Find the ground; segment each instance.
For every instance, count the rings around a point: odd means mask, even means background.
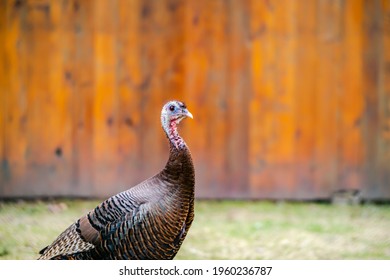
[[[176,259],[390,259],[390,207],[386,205],[338,205],[307,203],[285,203],[230,201],[196,201],[195,212],[195,219],[190,231],[179,252]],[[29,202],[21,201],[12,203],[0,202],[0,259],[37,259],[39,250],[49,244],[68,226],[83,214],[97,205],[100,201],[86,200],[62,200],[47,202]]]

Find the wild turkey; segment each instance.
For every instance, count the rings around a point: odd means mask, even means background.
[[[177,101],[170,101],[163,106],[161,114],[161,122],[170,144],[170,155],[165,167],[160,173],[127,190],[109,198],[87,214],[79,219],[55,239],[53,243],[41,250],[39,259],[173,259],[177,253],[190,227],[194,217],[194,187],[195,183],[194,168],[190,152],[185,142],[179,135],[177,129],[177,124],[186,117],[192,118],[192,115],[187,109],[184,103]]]

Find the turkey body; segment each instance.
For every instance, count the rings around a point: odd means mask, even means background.
[[[164,107],[162,113],[162,123],[170,143],[170,153],[169,158],[164,169],[154,176],[133,187],[107,199],[87,214],[79,219],[55,239],[53,243],[40,251],[40,259],[173,259],[177,253],[183,241],[186,236],[194,218],[194,198],[195,176],[191,155],[188,148],[177,132],[176,125],[186,116],[192,116],[187,110],[184,104],[178,101],[170,101]],[[172,106],[176,107],[182,117],[176,119],[177,115],[171,112]],[[167,116],[163,117],[165,107]]]

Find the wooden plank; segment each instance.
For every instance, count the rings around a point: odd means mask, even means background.
[[[193,152],[196,170],[197,188],[196,195],[211,198],[216,198],[222,189],[227,185],[228,179],[226,175],[226,156],[227,128],[226,117],[227,109],[226,98],[227,50],[226,46],[227,34],[226,30],[227,24],[227,4],[223,1],[211,1],[206,6],[205,2],[188,2],[186,7],[185,56],[185,99],[194,115],[194,119],[185,124],[184,130],[187,143]],[[209,186],[206,188],[200,188],[205,185]]]
[[[250,108],[251,116],[250,115],[251,125],[249,130],[250,136],[250,164],[251,168],[250,183],[253,196],[261,198],[273,198],[287,196],[295,189],[295,169],[293,165],[295,154],[295,78],[294,71],[295,67],[296,39],[296,4],[290,1],[283,2],[277,1],[259,2],[253,0],[252,5],[251,25],[252,53],[252,71],[253,97]]]
[[[2,1],[0,4],[0,59],[3,63],[0,64],[0,159],[1,163],[0,168],[0,196],[3,196],[7,185],[10,179],[9,167],[9,163],[6,157],[6,121],[7,111],[9,107],[8,101],[9,89],[10,85],[8,68],[10,67],[10,63],[9,59],[7,55],[7,49],[6,45],[9,40],[8,38],[9,34],[9,29],[8,18],[7,13],[9,8],[6,2]]]
[[[141,5],[141,1],[129,1],[123,0],[118,3],[120,8],[118,12],[119,16],[118,31],[118,59],[119,63],[118,70],[118,92],[119,90],[118,115],[119,128],[118,137],[118,150],[120,157],[117,168],[120,175],[118,179],[118,187],[122,188],[126,186],[134,185],[144,179],[140,163],[142,159],[139,152],[142,144],[142,140],[139,136],[139,131],[142,124],[141,114],[140,110],[141,106],[141,97],[142,91],[148,87],[150,82],[150,75],[141,71],[141,67],[142,61],[141,56],[142,52],[139,47],[141,43],[140,37]]]
[[[341,1],[333,1],[331,2],[323,0],[318,2],[318,25],[317,29],[318,35],[318,57],[319,63],[316,86],[316,95],[315,106],[317,113],[317,124],[314,128],[316,141],[315,148],[315,164],[314,183],[316,186],[316,192],[311,194],[311,198],[329,198],[333,192],[339,188],[337,180],[338,170],[338,157],[339,121],[339,99],[343,94],[342,90],[340,86],[343,82],[342,57],[342,48],[344,40],[344,27],[343,23],[345,7]]]
[[[363,43],[364,48],[362,50],[363,58],[364,80],[363,87],[365,99],[365,138],[366,154],[365,158],[366,180],[366,188],[363,189],[363,197],[370,199],[380,197],[380,178],[378,170],[380,170],[378,155],[378,133],[380,129],[379,125],[380,121],[378,93],[380,61],[380,32],[379,27],[381,19],[380,10],[378,5],[380,1],[364,1],[364,5],[363,32],[364,32]]]
[[[339,173],[340,171],[338,186],[343,189],[361,189],[364,178],[362,166],[364,161],[362,133],[362,124],[364,105],[363,85],[362,58],[362,46],[361,25],[363,18],[363,1],[347,1],[345,8],[345,23],[344,21],[345,39],[343,49],[343,84],[342,82],[343,94],[339,97],[341,114],[340,115],[340,136]]]
[[[306,11],[315,11],[317,8],[317,1],[300,1],[298,5],[297,24],[297,30],[298,34],[296,72],[298,73],[295,90],[299,101],[296,105],[297,123],[295,134],[296,140],[296,158],[297,186],[294,196],[298,198],[304,198],[316,191],[314,183],[315,161],[314,155],[316,139],[314,131],[317,124],[317,114],[315,106],[316,95],[314,94],[317,80],[318,62],[318,53],[316,41],[316,37],[317,17],[315,13],[309,13]]]
[[[56,33],[60,12],[58,4],[52,4],[47,1],[28,2],[25,7],[26,20],[22,30],[26,35],[26,58],[27,69],[34,69],[26,76],[26,90],[24,94],[28,107],[25,118],[27,123],[24,130],[27,135],[25,155],[21,158],[26,161],[26,173],[23,177],[25,181],[19,185],[19,195],[23,196],[27,193],[38,195],[51,195],[57,193],[61,194],[61,179],[57,182],[59,176],[62,171],[61,162],[56,160],[64,154],[61,148],[62,133],[66,128],[63,123],[58,123],[59,120],[65,118],[64,106],[61,81],[61,59],[58,51],[59,41]]]
[[[296,148],[295,131],[297,119],[296,111],[297,95],[294,90],[298,74],[295,72],[296,66],[297,38],[296,5],[293,1],[280,2],[279,1],[272,4],[273,14],[275,18],[274,32],[274,46],[276,50],[274,63],[274,74],[272,82],[274,83],[274,93],[272,103],[272,142],[270,148],[271,157],[270,162],[274,179],[274,185],[272,189],[272,198],[293,197],[296,189],[296,170],[294,165],[296,153]]]
[[[243,197],[248,196],[249,189],[248,184],[248,133],[249,113],[247,109],[248,105],[248,95],[242,92],[249,92],[250,79],[248,59],[249,55],[249,50],[246,41],[249,37],[248,31],[249,23],[248,19],[246,15],[249,10],[249,1],[243,1],[241,2],[231,1],[228,7],[228,22],[230,29],[227,53],[228,53],[228,66],[229,70],[227,76],[228,94],[227,107],[228,111],[227,118],[229,134],[227,138],[227,174],[229,181],[223,190],[231,197]]]
[[[72,35],[67,33],[64,25],[71,21],[73,9],[73,5],[69,2],[65,5],[57,0],[56,2],[48,2],[50,9],[50,13],[49,17],[50,23],[50,28],[47,40],[49,40],[48,47],[50,49],[51,55],[47,71],[48,94],[47,101],[48,110],[47,112],[50,117],[49,137],[50,141],[48,147],[49,159],[47,160],[49,164],[47,173],[41,180],[48,183],[53,193],[60,196],[69,195],[73,187],[72,177],[73,147],[71,139],[72,127],[72,113],[69,112],[73,95],[73,89],[66,71],[66,67],[71,59],[67,51],[72,42],[70,42]],[[47,127],[47,123],[41,122]]]
[[[94,132],[94,120],[93,116],[95,89],[95,67],[94,63],[95,53],[94,37],[95,33],[94,22],[94,14],[95,4],[91,1],[76,2],[76,0],[73,4],[74,16],[72,20],[74,23],[73,27],[74,38],[73,36],[75,50],[73,50],[74,54],[73,69],[71,64],[68,72],[69,82],[74,84],[72,107],[68,114],[72,114],[73,122],[72,134],[73,152],[73,185],[78,188],[71,194],[78,196],[98,196],[94,191],[94,167],[95,163],[93,146]]]
[[[164,36],[166,32],[165,20],[168,18],[164,6],[165,3],[161,1],[156,2],[150,1],[144,1],[142,9],[144,17],[142,18],[141,33],[143,34],[142,39],[143,44],[141,46],[145,51],[142,57],[145,62],[142,66],[143,72],[150,76],[150,85],[143,93],[141,109],[142,115],[142,123],[140,136],[142,140],[141,157],[141,165],[143,170],[143,174],[153,174],[159,171],[164,161],[161,156],[162,152],[166,146],[163,140],[163,134],[160,128],[159,118],[162,99],[163,86],[162,77],[164,74],[168,55],[163,53],[164,43]],[[152,44],[149,42],[155,42]]]
[[[207,129],[209,121],[215,121],[207,118],[209,107],[204,105],[207,97],[215,96],[214,91],[217,90],[214,86],[209,89],[209,95],[200,94],[206,91],[205,87],[207,74],[206,70],[208,62],[206,48],[209,42],[217,37],[211,35],[209,41],[204,40],[206,7],[200,9],[204,4],[204,0],[200,1],[186,1],[184,15],[184,45],[185,43],[184,58],[184,98],[186,103],[194,117],[190,124],[184,126],[182,130],[184,133],[185,140],[191,151],[195,167],[196,177],[196,185],[195,196],[202,197],[212,196],[217,193],[215,190],[216,184],[209,180],[209,168],[207,158],[208,153],[207,149],[213,140],[207,137]],[[220,5],[222,1],[212,1],[209,5]],[[217,19],[221,13],[216,11],[214,19]],[[201,187],[208,185],[208,189]],[[225,53],[222,48],[221,53]],[[218,26],[222,28],[220,23]],[[221,72],[221,76],[225,72]]]
[[[3,186],[2,196],[19,196],[24,193],[23,183],[26,181],[26,165],[25,156],[27,149],[27,141],[26,128],[28,119],[27,117],[26,82],[27,73],[26,60],[26,41],[23,32],[23,26],[24,24],[22,14],[26,9],[26,5],[14,5],[7,1],[5,9],[6,13],[5,18],[7,21],[7,33],[4,49],[7,60],[6,69],[7,75],[3,78],[7,79],[6,105],[7,107],[4,113],[4,150],[2,166],[4,176],[7,181]]]
[[[81,106],[83,106],[82,97],[78,95],[78,78],[77,69],[85,66],[81,66],[76,64],[77,50],[80,48],[76,38],[81,31],[79,18],[80,10],[80,6],[77,0],[62,2],[57,8],[56,15],[52,14],[57,18],[55,36],[52,40],[57,43],[56,47],[58,54],[58,59],[61,65],[60,69],[55,69],[57,78],[51,81],[51,91],[57,93],[58,104],[56,108],[60,107],[60,112],[64,115],[58,120],[58,125],[57,129],[62,130],[56,133],[63,136],[55,150],[56,157],[55,161],[59,164],[58,168],[64,173],[57,177],[61,191],[56,193],[65,196],[84,196],[83,189],[80,189],[79,180],[79,164],[78,160],[79,150],[76,134],[80,124],[77,117]],[[56,65],[51,66],[56,68]]]
[[[380,199],[390,199],[390,190],[388,186],[390,185],[390,167],[388,163],[390,162],[390,51],[390,2],[385,0],[381,0],[381,10],[383,11],[382,26],[381,32],[382,36],[381,55],[382,55],[381,62],[381,69],[380,76],[381,74],[380,97],[380,110],[382,118],[380,150],[380,155],[382,155],[380,164],[382,173],[381,176],[381,183],[380,188],[381,190]]]
[[[189,100],[194,100],[188,105],[193,108],[192,112],[194,115],[194,123],[191,127],[192,131],[192,135],[197,135],[195,140],[190,137],[187,141],[192,150],[192,154],[195,156],[194,160],[196,176],[196,186],[209,185],[208,191],[203,188],[196,188],[196,195],[204,197],[211,196],[216,193],[217,186],[212,183],[212,175],[210,171],[212,167],[207,160],[209,152],[208,135],[208,128],[209,115],[207,106],[208,102],[207,99],[208,95],[204,94],[207,90],[207,71],[209,68],[209,59],[207,51],[205,39],[207,35],[207,28],[208,30],[207,20],[212,10],[212,6],[205,6],[205,1],[187,1],[186,6],[186,24],[185,28],[187,49],[186,56],[187,65],[186,72],[186,85],[185,89]]]
[[[207,59],[209,63],[207,74],[207,89],[205,92],[207,95],[207,111],[207,142],[208,154],[214,155],[205,161],[208,165],[208,180],[207,184],[214,190],[207,195],[210,197],[218,197],[220,193],[224,193],[226,188],[229,184],[228,168],[227,163],[228,140],[230,136],[228,133],[228,116],[229,112],[228,105],[228,86],[227,82],[229,69],[228,66],[228,49],[227,45],[229,33],[225,31],[228,26],[228,3],[221,1],[215,1],[213,4],[208,6],[206,17],[207,25],[204,36],[208,38]]]
[[[271,150],[272,140],[272,130],[273,126],[271,117],[274,91],[274,70],[272,66],[275,60],[274,31],[275,20],[272,7],[276,4],[269,2],[251,1],[250,28],[252,44],[252,52],[251,57],[252,63],[251,67],[252,75],[252,85],[253,97],[250,104],[250,125],[249,130],[250,148],[249,152],[250,158],[250,180],[251,192],[261,196],[265,197],[271,194],[275,184],[271,166],[272,154]]]
[[[93,101],[93,158],[95,162],[93,171],[94,193],[99,196],[108,196],[114,194],[118,175],[116,171],[116,167],[118,163],[118,104],[117,69],[117,29],[118,21],[117,17],[118,5],[118,1],[97,1],[94,7],[94,45],[95,93]]]
[[[182,24],[176,24],[179,22],[184,22],[186,7],[185,2],[181,0],[169,0],[164,2],[164,4],[160,10],[157,6],[158,13],[163,16],[163,20],[162,24],[165,31],[162,36],[162,43],[158,48],[160,52],[159,55],[165,63],[161,79],[162,85],[160,88],[161,94],[163,97],[161,101],[165,102],[172,99],[183,100],[184,79],[185,74],[184,69],[185,36],[184,27]],[[169,52],[169,56],[165,55]],[[165,149],[165,144],[163,148]]]
[[[62,7],[59,2],[52,4],[46,1],[23,3],[17,8],[21,10],[22,20],[21,30],[24,40],[20,43],[22,52],[21,57],[26,70],[15,74],[16,78],[21,75],[24,79],[21,83],[23,90],[17,96],[21,102],[13,108],[23,110],[24,114],[20,116],[19,128],[11,130],[20,131],[24,135],[18,135],[17,140],[11,140],[12,143],[23,143],[24,148],[18,151],[24,153],[17,157],[25,166],[25,173],[16,180],[17,191],[14,195],[22,196],[31,195],[62,195],[67,193],[65,186],[69,185],[66,179],[71,178],[70,168],[71,148],[68,140],[70,131],[70,116],[67,111],[69,97],[63,90],[62,60],[60,51],[61,45],[61,37],[58,33],[62,12]],[[23,167],[18,167],[14,170],[22,171]]]
[[[162,104],[162,75],[164,71],[165,62],[160,47],[163,47],[163,36],[165,28],[164,21],[168,16],[159,14],[164,11],[163,2],[143,1],[138,10],[141,15],[139,28],[140,42],[139,48],[140,52],[141,65],[140,70],[146,80],[145,86],[142,89],[140,97],[140,105],[138,109],[141,113],[139,131],[138,136],[142,144],[139,150],[139,161],[142,177],[153,175],[159,171],[165,162],[166,157],[160,156],[162,152],[167,150],[164,140],[164,136],[161,130],[160,119],[159,117]]]

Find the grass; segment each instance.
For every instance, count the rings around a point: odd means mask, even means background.
[[[373,205],[341,206],[307,203],[285,203],[226,201],[197,201],[195,208],[196,213],[193,225],[176,258],[177,259],[390,259],[390,207]],[[47,245],[68,226],[84,213],[95,207],[98,201],[70,200],[51,202],[34,202],[0,203],[0,259],[36,259],[40,249]]]

